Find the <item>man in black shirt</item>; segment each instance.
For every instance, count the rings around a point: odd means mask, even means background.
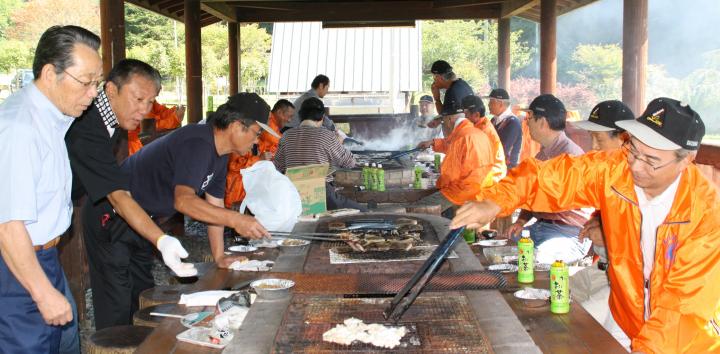
[[[460,107],[463,98],[474,94],[473,90],[467,82],[457,77],[449,63],[443,60],[438,60],[433,63],[430,70],[433,76],[433,83],[431,87],[431,91],[434,99],[437,111],[443,114],[448,114],[452,112],[455,107]],[[437,127],[441,121],[439,118],[427,124],[428,127],[433,128]],[[444,136],[448,136],[451,130],[443,127]],[[444,96],[441,101],[440,93],[441,88],[446,90]]]

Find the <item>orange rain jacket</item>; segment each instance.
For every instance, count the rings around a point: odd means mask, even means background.
[[[482,117],[474,126],[485,133],[489,140],[492,148],[491,152],[494,156],[493,163],[491,170],[483,182],[482,187],[488,187],[498,182],[507,175],[507,166],[505,162],[505,155],[502,143],[494,127],[486,117]],[[433,139],[433,150],[436,152],[446,153],[449,145],[449,137],[446,139]]]
[[[232,205],[242,201],[246,194],[242,180],[242,176],[240,170],[251,166],[261,159],[258,157],[249,152],[244,155],[231,154],[229,160],[226,181],[226,189],[224,201],[227,208],[231,208]],[[275,153],[278,147],[279,139],[275,137],[263,130],[258,142],[258,153],[270,152]],[[279,120],[271,113],[268,124],[274,131],[280,134]]]
[[[169,108],[161,104],[154,102],[151,110],[144,119],[155,119],[155,128],[157,131],[162,130],[169,130],[177,128],[181,125],[180,119],[177,117],[176,113],[177,107]],[[139,126],[134,130],[128,132],[128,152],[130,156],[140,150],[143,146],[143,145],[139,138],[139,134],[141,131],[141,127]]]
[[[457,125],[448,137],[446,142],[441,143],[446,155],[441,167],[441,173],[436,185],[442,194],[453,204],[460,205],[474,198],[481,191],[493,165],[494,159],[493,148],[487,136],[481,131],[475,128],[469,120],[464,120]]]
[[[697,166],[691,165],[682,173],[675,199],[665,222],[658,228],[654,266],[650,281],[650,318],[644,320],[643,261],[640,245],[641,214],[625,153],[620,149],[608,152],[596,152],[573,158],[566,155],[544,162],[529,159],[508,173],[508,177],[495,186],[484,191],[477,197],[491,200],[503,208],[500,215],[509,215],[518,207],[535,211],[555,212],[584,207],[593,207],[600,210],[610,265],[608,272],[611,289],[609,303],[614,319],[632,340],[632,350],[648,353],[697,353],[720,352],[720,200],[714,186],[704,178]]]

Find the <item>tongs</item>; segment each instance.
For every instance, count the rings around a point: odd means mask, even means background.
[[[344,241],[338,234],[332,233],[308,233],[310,232],[297,233],[274,231],[270,231],[270,235],[276,238],[293,239],[298,239],[314,241],[320,241],[333,242]]]
[[[426,285],[437,271],[447,257],[450,251],[464,230],[465,226],[451,230],[447,236],[409,281],[398,294],[394,297],[389,306],[383,313],[384,318],[396,324],[407,310],[412,304]]]
[[[346,227],[341,230],[346,231],[373,230],[396,230],[398,227],[392,221],[384,219],[358,219],[345,222]]]
[[[423,148],[415,148],[413,149],[396,153],[384,159],[379,161],[378,163],[381,163],[396,159],[407,155],[416,152],[423,150]]]

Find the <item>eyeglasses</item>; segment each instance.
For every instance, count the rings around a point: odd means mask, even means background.
[[[676,158],[661,165],[657,165],[657,163],[648,161],[647,159],[641,157],[641,154],[637,151],[629,140],[622,144],[622,148],[627,154],[629,164],[634,161],[638,161],[643,162],[645,166],[655,171],[667,166],[680,160],[680,158]]]
[[[100,91],[104,82],[102,81],[104,80],[83,81],[79,79],[65,70],[63,70],[63,72],[87,89],[93,87],[95,87],[97,91]]]
[[[254,133],[256,138],[259,138],[262,134],[263,129],[260,126],[259,129],[256,131],[254,131],[251,127],[251,125],[249,125],[242,121],[239,122],[247,129]]]

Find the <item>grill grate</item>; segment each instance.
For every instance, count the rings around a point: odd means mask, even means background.
[[[459,294],[445,294],[441,296],[429,294],[420,297],[408,311],[399,324],[407,327],[411,330],[401,341],[401,347],[393,349],[385,349],[362,343],[354,343],[349,346],[323,342],[321,334],[350,317],[356,317],[368,323],[384,323],[382,312],[391,299],[349,299],[330,296],[306,295],[295,295],[287,311],[275,340],[274,353],[384,353],[401,351],[405,353],[492,353],[489,343],[482,332],[467,299]]]
[[[293,280],[296,284],[292,291],[297,294],[379,294],[390,295],[399,292],[414,274],[313,274],[291,273],[271,273],[262,275],[261,277],[274,277]],[[493,271],[467,271],[469,272],[446,273],[436,274],[427,285],[424,291],[452,291],[497,289],[506,287],[507,283],[505,278],[501,273]]]

